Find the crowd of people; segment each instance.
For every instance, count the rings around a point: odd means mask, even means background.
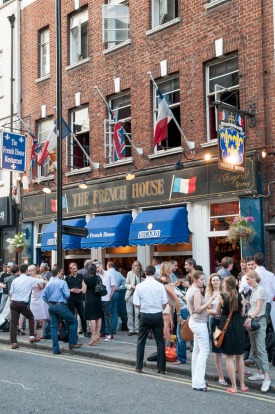
[[[158,257],[154,257],[151,264],[143,271],[141,263],[135,260],[125,278],[114,263],[109,261],[105,269],[103,263],[96,260],[86,260],[83,269],[79,269],[76,263],[70,263],[68,275],[64,276],[64,272],[55,265],[50,272],[47,264],[32,265],[8,263],[3,269],[0,279],[1,296],[0,313],[0,328],[9,324],[11,344],[13,349],[19,348],[16,335],[25,335],[26,318],[29,325],[29,341],[33,343],[45,339],[52,339],[52,349],[54,354],[60,354],[59,341],[59,327],[61,321],[65,321],[68,328],[69,349],[79,348],[83,344],[78,341],[79,335],[90,338],[89,346],[98,346],[103,339],[107,342],[112,342],[119,326],[127,324],[128,336],[138,335],[137,346],[136,372],[142,373],[145,346],[147,338],[155,338],[157,346],[157,365],[159,373],[164,374],[166,366],[165,355],[165,346],[169,346],[171,333],[177,335],[176,345],[177,359],[174,364],[183,364],[187,361],[186,341],[181,338],[181,322],[187,319],[194,338],[190,345],[192,356],[191,368],[192,374],[192,389],[200,391],[209,391],[205,378],[206,365],[211,345],[218,376],[218,383],[226,388],[229,393],[237,393],[236,371],[238,372],[241,392],[247,392],[248,388],[245,384],[245,365],[255,365],[258,369],[258,373],[248,376],[249,380],[263,380],[261,390],[266,393],[270,387],[269,366],[265,345],[267,326],[272,327],[270,316],[271,304],[275,297],[275,275],[264,268],[264,254],[256,253],[254,257],[242,258],[240,263],[241,271],[237,278],[230,273],[234,263],[231,257],[223,257],[218,268],[207,280],[202,268],[191,258],[186,259],[183,271],[179,268],[177,260],[163,261]],[[229,321],[221,348],[215,345],[213,338],[216,326],[223,330],[227,321]],[[222,358],[225,354],[227,372],[231,383],[230,388],[224,376]],[[43,331],[38,334],[38,327]]]

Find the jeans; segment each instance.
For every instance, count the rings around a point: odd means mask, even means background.
[[[139,331],[139,308],[133,306],[133,295],[131,295],[126,302],[126,306],[128,319],[127,324],[129,332],[133,332],[138,333]]]
[[[163,334],[163,319],[162,312],[157,313],[153,314],[140,313],[140,318],[139,331],[137,345],[137,349],[136,368],[142,369],[143,365],[144,354],[145,346],[149,331],[152,329],[155,337],[157,348],[157,369],[160,371],[165,371],[166,364],[165,355],[165,346]]]
[[[43,335],[44,339],[50,339],[51,337],[51,331],[50,324],[50,320],[47,320],[46,324],[45,325],[44,331],[42,335]]]
[[[113,328],[112,315],[110,311],[110,301],[102,301],[102,308],[104,316],[104,320],[103,320],[101,332],[104,334],[107,332],[106,327],[105,329],[107,323],[108,330],[108,333],[109,335],[113,335]]]
[[[118,307],[119,291],[116,290],[113,295],[110,302],[109,303],[110,310],[112,317],[112,326],[113,334],[115,334],[117,329],[118,319]],[[108,335],[109,332],[107,331],[109,331],[107,326],[105,326],[105,331]]]
[[[269,365],[267,353],[265,344],[266,330],[266,318],[264,317],[257,321],[260,325],[260,329],[257,331],[249,331],[249,335],[251,344],[251,348],[254,359],[255,359],[256,365],[258,369],[262,369],[263,372],[269,372]]]
[[[69,325],[69,345],[77,345],[77,334],[78,324],[77,320],[72,312],[67,308],[66,304],[51,304],[50,302],[49,307],[50,323],[51,331],[51,335],[53,347],[53,353],[56,354],[60,353],[58,338],[58,328],[60,320],[65,320]]]
[[[176,346],[177,356],[178,360],[182,363],[185,363],[187,359],[186,346],[186,341],[182,339],[181,338],[180,332],[181,326],[178,322],[177,324],[177,334],[176,332],[177,337],[177,341]],[[182,319],[186,320],[189,314],[187,308],[185,308],[180,310],[180,314],[182,318]]]
[[[194,334],[194,346],[192,356],[192,388],[203,388],[206,386],[205,379],[206,364],[208,356],[210,351],[209,340],[209,335],[207,326],[207,322],[198,322],[190,318],[189,321],[189,326]]]

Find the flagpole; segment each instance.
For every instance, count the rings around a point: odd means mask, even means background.
[[[76,142],[80,148],[83,152],[94,169],[98,169],[99,167],[99,163],[97,163],[93,162],[83,147],[80,143],[78,139],[76,138],[75,134],[71,133],[71,134],[73,138]]]
[[[139,148],[135,146],[128,134],[123,127],[123,130],[131,146],[134,148],[138,155],[142,155],[143,153],[143,148]],[[94,86],[94,87],[102,99],[106,106],[108,110],[108,111],[112,110],[106,100],[97,86]]]
[[[195,143],[187,140],[187,139],[181,128],[176,119],[172,111],[171,114],[171,115],[179,131],[184,139],[185,142],[189,149],[191,150],[195,148]],[[158,89],[158,85],[156,84],[155,80],[152,75],[151,71],[147,72],[147,73],[156,89]]]
[[[169,201],[171,201],[172,191],[174,183],[175,175],[173,175],[172,183],[169,197]]]

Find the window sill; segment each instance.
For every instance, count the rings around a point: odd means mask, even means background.
[[[35,80],[36,85],[37,84],[46,80],[50,79],[51,75],[50,77],[50,74],[47,75],[43,77],[41,77]]]
[[[133,162],[133,161],[132,157],[126,157],[128,158],[124,158],[118,161],[107,164],[104,164],[103,167],[107,169],[110,168],[116,167],[118,166],[132,164]]]
[[[150,159],[154,159],[159,158],[176,154],[181,154],[183,152],[183,148],[181,147],[177,147],[172,149],[166,150],[161,150],[153,154],[149,154],[148,157]]]
[[[122,48],[130,44],[131,44],[131,39],[129,39],[121,43],[120,44],[108,49],[105,49],[103,52],[104,55],[112,52]]]
[[[231,1],[229,0],[213,0],[215,1],[211,1],[211,2],[206,4],[204,7],[206,10],[211,9],[226,2]]]
[[[73,176],[77,175],[82,174],[90,173],[92,171],[91,167],[84,167],[86,168],[74,169],[72,171],[65,173],[65,175],[66,177]]]
[[[167,28],[175,25],[179,23],[180,23],[181,19],[178,17],[164,24],[154,27],[154,28],[147,31],[146,30],[146,35],[149,36],[166,29]]]
[[[90,62],[90,57],[83,59],[70,65],[65,67],[65,70],[69,71],[85,64],[89,62]]]
[[[37,178],[33,180],[32,179],[32,183],[37,183],[37,184],[45,182],[52,180],[56,179],[55,178],[55,176],[53,174],[45,177],[43,177],[45,176]]]
[[[215,146],[218,144],[218,140],[217,139],[213,139],[205,143],[200,144],[201,147],[204,148]]]

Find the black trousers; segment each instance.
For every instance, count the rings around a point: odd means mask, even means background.
[[[157,348],[157,369],[160,371],[165,371],[166,364],[165,355],[165,346],[163,334],[163,317],[162,312],[152,314],[148,313],[140,313],[139,333],[138,336],[137,347],[136,368],[142,369],[143,365],[144,353],[146,342],[149,332],[152,328],[156,342]]]
[[[75,299],[71,297],[69,297],[68,302],[68,307],[71,312],[75,315],[75,309],[76,309],[81,321],[82,329],[83,333],[87,333],[87,328],[86,324],[84,308],[82,298],[79,299]]]

